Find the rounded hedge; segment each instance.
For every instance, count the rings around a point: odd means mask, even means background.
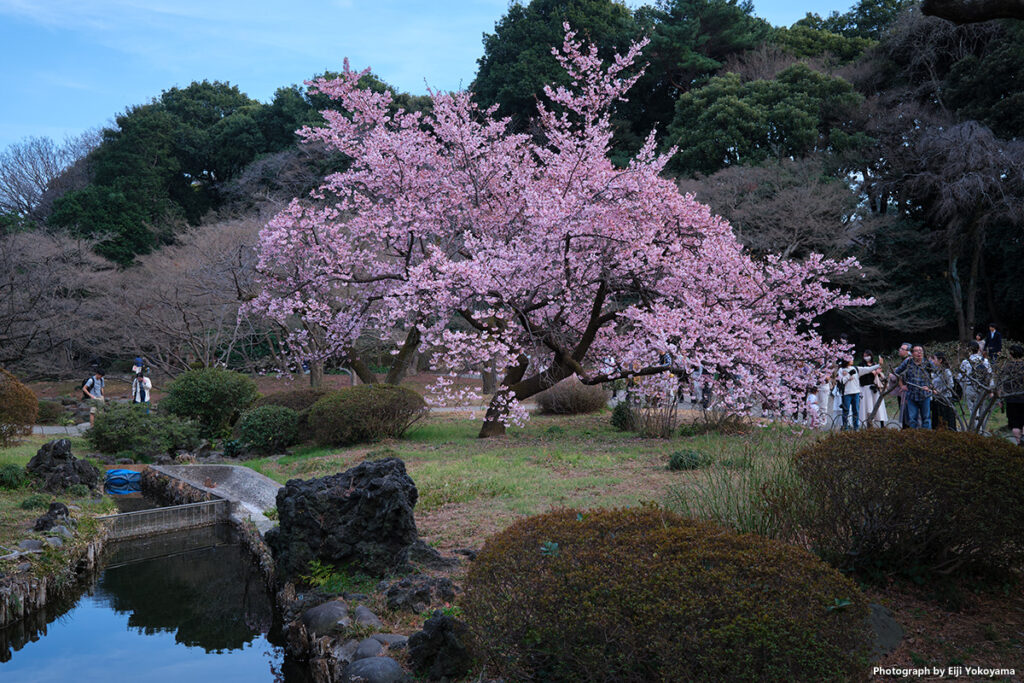
[[[593,413],[604,408],[607,402],[607,394],[602,386],[584,385],[577,377],[573,376],[562,380],[548,389],[538,394],[535,399],[540,413],[545,414],[568,415]]]
[[[806,551],[755,535],[741,535],[710,523],[686,519],[650,506],[644,508],[588,511],[560,510],[519,521],[488,540],[469,570],[461,606],[482,654],[506,679],[564,681],[803,681],[848,680],[866,677],[868,642],[867,601],[852,582]]]
[[[397,438],[428,411],[423,398],[414,391],[405,387],[385,384],[360,385],[329,394],[318,400],[309,411],[308,423],[314,439],[322,446],[339,446],[376,441],[386,438]]]
[[[255,403],[255,407],[266,406],[270,405],[287,407],[297,412],[300,434],[308,429],[308,414],[311,407],[319,400],[328,394],[335,393],[335,390],[324,388],[304,388],[270,394],[259,398]]]
[[[93,448],[102,453],[111,454],[130,453],[131,457],[136,460],[164,453],[172,455],[179,450],[191,450],[199,444],[199,429],[195,423],[170,415],[146,414],[144,405],[110,403],[97,413],[94,424],[85,434],[87,440]]]
[[[159,404],[160,410],[197,422],[203,437],[217,437],[226,435],[242,411],[251,405],[258,396],[256,383],[246,375],[221,368],[203,368],[190,370],[180,375],[168,385],[166,395]]]
[[[797,453],[794,462],[810,493],[810,516],[805,525],[811,546],[825,559],[839,568],[871,574],[895,572],[918,577],[924,574],[948,576],[980,570],[1014,570],[1024,564],[1024,450],[1001,439],[957,432],[913,429],[907,430],[866,430],[833,435]]]
[[[244,413],[238,422],[237,429],[240,439],[248,448],[259,453],[268,454],[275,453],[295,443],[298,437],[299,423],[299,413],[294,409],[278,405],[264,405],[252,409]]]
[[[32,391],[12,374],[6,370],[0,369],[0,448],[11,444],[16,437],[29,434],[38,417],[38,399]]]

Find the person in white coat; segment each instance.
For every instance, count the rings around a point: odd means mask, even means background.
[[[877,365],[865,367],[855,367],[850,359],[843,358],[839,360],[839,367],[836,374],[837,386],[840,390],[842,395],[842,430],[848,430],[851,423],[854,430],[860,429],[860,376],[877,370],[881,366]]]
[[[860,424],[867,424],[877,403],[878,409],[874,416],[875,426],[884,427],[888,419],[885,403],[881,395],[885,385],[881,368],[881,360],[878,361],[878,370],[861,374],[859,382],[861,396],[859,414]],[[875,365],[874,353],[870,350],[865,350],[862,355],[862,369]]]

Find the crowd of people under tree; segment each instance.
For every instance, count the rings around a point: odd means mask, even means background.
[[[905,342],[898,349],[898,360],[890,367],[886,367],[885,360],[866,348],[861,355],[861,365],[848,356],[838,359],[828,383],[808,389],[805,418],[813,424],[840,423],[843,430],[872,426],[933,429],[964,430],[984,432],[993,409],[1004,405],[1009,427],[1016,443],[1021,444],[1024,425],[1024,346],[1014,344],[1004,353],[1001,334],[993,322],[985,334],[979,333],[966,346],[966,357],[954,367],[943,351],[927,354],[922,345]],[[890,418],[885,401],[887,395],[896,396],[898,414]]]

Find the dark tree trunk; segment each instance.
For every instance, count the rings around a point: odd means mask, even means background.
[[[421,340],[421,334],[417,327],[412,327],[407,334],[405,342],[394,360],[385,380],[387,384],[399,384],[405,376],[407,371]]]
[[[556,361],[551,367],[526,379],[522,379],[526,369],[525,363],[509,371],[489,404],[480,433],[478,438],[505,435],[505,425],[502,419],[508,415],[507,398],[511,394],[517,401],[522,401],[535,395],[572,375],[574,371],[569,365]]]
[[[309,368],[310,372],[309,376],[311,388],[317,389],[322,387],[324,379],[324,360],[316,360],[309,363]]]

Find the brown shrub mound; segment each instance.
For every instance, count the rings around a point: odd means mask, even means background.
[[[1018,570],[1024,562],[1024,450],[1001,439],[965,433],[914,429],[908,430],[867,430],[833,435],[796,454],[796,468],[808,485],[812,514],[806,525],[812,546],[823,558],[839,568],[870,574],[895,572],[918,577],[929,574],[947,576],[979,570]]]
[[[589,511],[561,510],[519,521],[488,540],[468,572],[462,608],[483,656],[508,680],[586,681],[800,681],[851,680],[866,677],[867,601],[852,582],[808,552],[754,535],[741,535],[709,523],[686,519],[653,507]]]
[[[31,430],[37,419],[39,406],[38,399],[32,391],[12,374],[6,370],[0,369],[0,447],[5,447],[11,444],[17,436],[31,434]]]

